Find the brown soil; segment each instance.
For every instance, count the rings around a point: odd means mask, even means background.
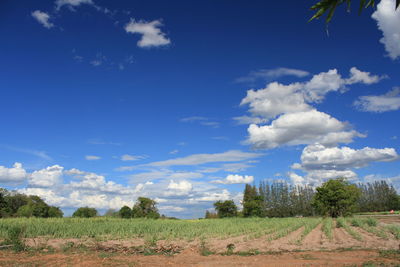
[[[378,252],[374,251],[364,251],[360,251],[310,252],[290,252],[277,254],[259,255],[249,257],[237,256],[224,256],[218,255],[206,256],[202,256],[194,252],[184,252],[175,256],[163,256],[157,255],[149,256],[112,254],[106,255],[103,253],[83,253],[59,254],[21,253],[17,254],[9,251],[0,251],[0,266],[80,266],[84,267],[99,266],[171,266],[201,266],[208,267],[215,266],[219,267],[244,266],[252,267],[265,266],[360,266],[365,263],[370,262],[387,264],[385,266],[395,265],[399,261],[394,258],[386,258],[380,257]]]
[[[55,239],[43,238],[25,239],[26,245],[36,248],[34,252],[14,254],[10,251],[0,251],[0,266],[117,266],[253,266],[329,266],[358,265],[370,261],[392,262],[390,258],[378,258],[378,250],[399,250],[400,241],[388,234],[389,239],[383,239],[357,227],[352,227],[353,230],[358,232],[362,237],[361,241],[356,240],[342,228],[333,228],[333,239],[329,240],[321,230],[321,225],[319,225],[300,241],[304,228],[299,229],[282,238],[270,241],[268,235],[253,239],[243,236],[221,239],[196,240],[189,242],[181,240],[173,241],[160,240],[155,244],[146,243],[144,239],[98,241],[94,239]],[[225,256],[228,246],[234,247],[232,252],[237,255]],[[207,257],[201,255],[210,252],[215,254]],[[397,262],[400,262],[400,251],[397,255]],[[244,257],[238,255],[253,255],[250,257]],[[150,256],[144,256],[148,254],[158,254]]]

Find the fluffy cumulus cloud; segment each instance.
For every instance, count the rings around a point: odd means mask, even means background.
[[[138,46],[144,48],[163,46],[167,45],[171,43],[170,39],[167,38],[165,33],[162,32],[160,28],[163,25],[160,20],[155,20],[150,22],[142,21],[136,21],[132,18],[131,21],[125,26],[125,30],[127,33],[138,34],[142,35],[141,39],[137,43]]]
[[[27,186],[17,191],[30,195],[37,195],[45,200],[48,204],[60,207],[64,209],[75,209],[79,207],[86,206],[95,208],[102,212],[110,208],[118,210],[124,205],[133,206],[136,199],[140,196],[149,197],[156,200],[159,204],[160,211],[166,215],[185,218],[203,217],[203,211],[212,206],[212,202],[217,200],[234,199],[238,204],[243,195],[237,194],[231,194],[227,189],[221,189],[217,186],[201,180],[195,180],[187,181],[188,177],[203,177],[203,174],[194,172],[163,170],[168,175],[162,177],[156,181],[136,181],[130,184],[122,184],[109,180],[103,175],[74,168],[65,170],[63,166],[55,165],[27,173],[20,163],[16,163],[12,168],[0,167],[0,182],[16,184],[28,181]]]
[[[18,184],[23,182],[28,178],[27,173],[24,168],[23,168],[21,163],[15,162],[12,168],[8,168],[4,166],[0,166],[0,182],[3,183]]]
[[[91,0],[56,0],[55,2],[56,8],[58,11],[61,7],[66,6],[67,6],[71,8],[77,7],[83,4],[94,5],[94,2]]]
[[[381,0],[377,7],[376,11],[372,14],[372,18],[376,20],[379,28],[382,32],[383,36],[380,41],[380,42],[384,44],[386,52],[387,52],[389,57],[394,60],[400,57],[400,12],[397,10],[395,10],[395,0]]]
[[[396,88],[382,95],[376,95],[362,96],[357,99],[354,104],[360,111],[373,112],[381,112],[392,111],[400,109],[400,88]]]
[[[243,77],[237,78],[235,81],[239,83],[246,82],[252,83],[260,79],[265,80],[271,79],[275,79],[284,76],[289,76],[304,77],[309,75],[310,73],[306,71],[302,70],[289,68],[285,68],[281,67],[282,68],[268,69],[263,69],[255,71],[250,72],[249,74]]]
[[[229,175],[223,180],[214,180],[213,183],[226,184],[242,184],[251,183],[254,181],[254,177],[252,176],[244,175],[246,176],[239,175],[235,174],[237,175]]]
[[[61,182],[61,179],[63,174],[63,170],[64,168],[58,165],[53,165],[55,166],[50,166],[44,169],[39,170],[32,173],[29,178],[29,185],[33,187],[51,187]]]
[[[326,147],[320,144],[316,144],[305,147],[301,156],[301,167],[307,170],[324,169],[328,170],[331,169],[342,170],[350,168],[359,168],[367,166],[372,162],[383,161],[393,161],[398,159],[399,157],[394,148],[387,148],[379,149],[367,147],[358,150],[347,147]]]
[[[48,29],[54,27],[54,24],[49,21],[50,20],[50,16],[48,13],[40,11],[41,10],[36,10],[31,13],[32,17],[36,19],[41,25]]]
[[[248,129],[249,136],[247,143],[258,149],[270,149],[285,145],[311,144],[318,142],[327,145],[334,145],[338,143],[351,143],[354,137],[362,137],[363,135],[353,130],[348,130],[348,124],[341,122],[327,114],[316,110],[311,110],[302,112],[290,113],[282,115],[277,119],[273,121],[270,125],[260,126],[255,124],[251,124]]]
[[[187,181],[183,180],[182,181],[174,182],[174,180],[171,180],[167,188],[169,190],[165,192],[165,195],[173,195],[177,196],[184,195],[188,195],[191,191],[193,187],[191,183]]]
[[[299,82],[286,85],[275,82],[268,84],[265,89],[255,90],[248,90],[245,98],[241,101],[241,105],[248,105],[251,116],[241,117],[237,117],[235,120],[251,122],[248,131],[249,135],[246,143],[253,145],[254,148],[261,149],[270,149],[285,145],[311,144],[318,142],[327,145],[334,145],[338,143],[347,143],[352,142],[354,137],[363,137],[363,135],[349,128],[348,124],[340,121],[325,113],[316,110],[311,104],[321,102],[329,92],[345,92],[347,86],[357,83],[370,84],[378,82],[382,77],[365,72],[353,67],[348,78],[344,78],[334,69],[314,75],[309,81],[303,82]],[[264,125],[260,125],[271,120],[270,124]]]
[[[344,177],[348,179],[356,179],[357,175],[352,169],[362,168],[374,162],[386,162],[398,160],[399,156],[394,148],[387,148],[379,149],[366,147],[361,149],[354,149],[347,147],[326,147],[320,144],[316,144],[305,147],[301,156],[301,163],[296,163],[292,165],[292,168],[302,170],[308,174],[304,177],[303,177],[293,172],[288,175],[294,183],[319,184],[326,180],[340,177]]]

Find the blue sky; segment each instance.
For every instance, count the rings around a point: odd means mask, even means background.
[[[400,68],[400,11],[394,11],[394,0],[382,0],[375,10],[366,10],[358,17],[356,7],[350,14],[340,7],[328,28],[322,20],[310,22],[312,1],[275,2],[255,1],[141,1],[71,0],[19,1],[4,0],[0,5],[0,30],[2,37],[0,44],[0,89],[2,100],[0,111],[2,126],[0,133],[0,186],[42,196],[50,204],[60,206],[68,214],[79,206],[93,206],[102,211],[132,204],[139,195],[155,198],[162,213],[183,218],[201,217],[218,199],[233,199],[239,204],[245,182],[254,183],[264,180],[285,180],[290,183],[317,185],[328,179],[343,176],[356,183],[385,179],[400,190],[399,150]]]

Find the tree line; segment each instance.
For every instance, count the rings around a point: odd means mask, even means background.
[[[384,181],[376,181],[372,183],[352,184],[344,179],[338,178],[329,180],[319,187],[315,188],[310,186],[290,185],[284,182],[272,182],[274,183],[261,182],[258,186],[246,184],[244,191],[242,203],[243,207],[242,211],[239,211],[233,200],[222,201],[218,201],[214,203],[215,212],[206,211],[205,218],[246,217],[284,217],[325,215],[335,217],[348,215],[355,212],[367,212],[396,210],[400,210],[400,198],[393,186]]]
[[[28,196],[24,194],[19,193],[0,188],[0,218],[15,217],[41,217],[45,218],[52,217],[63,217],[63,213],[60,208],[48,205],[40,197],[33,195]]]

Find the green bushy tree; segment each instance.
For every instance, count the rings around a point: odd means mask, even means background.
[[[237,215],[237,211],[238,209],[233,200],[228,200],[224,201],[218,201],[214,203],[215,211],[216,209],[219,218],[232,217],[238,216]]]
[[[320,214],[325,216],[326,215],[333,217],[346,216],[351,214],[357,210],[357,203],[360,197],[361,192],[357,186],[353,184],[351,184],[343,178],[333,179],[329,180],[321,185],[322,186],[316,188],[316,193],[313,200],[313,205]]]
[[[136,202],[132,209],[132,217],[135,218],[148,218],[157,219],[161,216],[160,215],[156,206],[157,203],[153,200],[149,198],[143,197],[139,197]]]
[[[72,217],[90,218],[93,217],[97,216],[98,214],[97,210],[94,208],[84,207],[80,207],[73,213]]]
[[[131,208],[127,206],[123,206],[119,211],[119,215],[121,218],[125,218],[127,219],[132,218],[132,210]]]

